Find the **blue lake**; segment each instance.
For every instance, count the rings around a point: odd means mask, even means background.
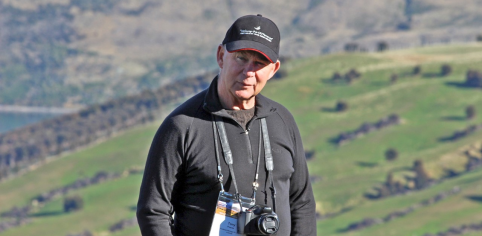
[[[4,133],[20,127],[35,123],[43,120],[58,116],[58,114],[33,113],[6,113],[0,112],[0,133]]]

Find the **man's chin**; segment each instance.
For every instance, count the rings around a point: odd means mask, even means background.
[[[251,93],[236,93],[238,99],[241,100],[250,100],[255,96]]]
[[[236,93],[236,96],[240,99],[244,100],[248,100],[254,97],[253,93]]]

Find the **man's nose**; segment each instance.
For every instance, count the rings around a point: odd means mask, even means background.
[[[255,74],[256,68],[254,63],[247,63],[244,69],[244,74],[248,76],[249,77],[253,77]]]

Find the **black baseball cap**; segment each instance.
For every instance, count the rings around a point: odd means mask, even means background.
[[[226,49],[230,52],[233,52],[243,50],[253,50],[262,54],[273,63],[277,61],[279,57],[279,53],[280,35],[279,30],[275,23],[269,19],[264,17],[260,14],[256,15],[248,15],[238,18],[228,30],[222,44],[226,45]]]

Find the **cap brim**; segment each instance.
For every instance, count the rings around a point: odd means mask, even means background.
[[[227,43],[226,45],[226,49],[230,52],[238,51],[243,50],[251,50],[256,51],[262,54],[263,55],[272,63],[276,62],[278,60],[278,56],[273,50],[261,43],[255,41],[247,40],[238,40],[236,41]]]

